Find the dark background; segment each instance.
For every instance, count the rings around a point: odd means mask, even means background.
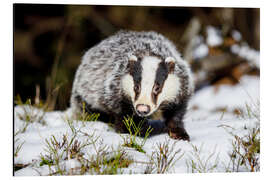
[[[209,71],[202,68],[201,64],[187,56],[187,47],[191,39],[186,35],[193,30],[192,22],[195,18],[200,24],[200,27],[196,33],[205,36],[205,28],[210,25],[220,29],[226,42],[231,42],[230,31],[235,29],[241,32],[243,41],[256,50],[260,51],[260,10],[253,8],[206,8],[184,7],[154,7],[132,6],[114,6],[70,5],[28,4],[14,4],[14,97],[20,96],[22,100],[31,99],[33,103],[38,103],[42,102],[50,110],[58,109],[62,110],[68,107],[72,84],[75,72],[85,51],[103,39],[111,35],[120,29],[124,29],[140,31],[146,31],[151,30],[156,31],[166,36],[174,42],[179,50],[191,65],[193,71],[203,71],[207,72],[208,77],[196,83],[196,89],[200,89],[206,85],[212,85],[222,83],[226,83],[233,84],[239,77],[232,75],[232,71],[240,65],[243,66],[244,61],[230,54],[232,61],[222,68]],[[209,55],[211,57],[230,53],[226,45],[219,46],[221,47],[210,48]],[[247,73],[259,75],[259,69],[251,68],[240,75]],[[214,62],[218,62],[218,57]],[[204,61],[208,60],[206,57]]]

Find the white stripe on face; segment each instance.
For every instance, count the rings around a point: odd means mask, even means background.
[[[135,97],[134,86],[134,82],[133,78],[130,74],[126,74],[122,79],[122,84],[123,90],[125,94],[131,97],[132,101],[134,101]]]
[[[168,76],[164,83],[163,88],[160,94],[159,94],[157,102],[157,106],[159,106],[162,102],[166,100],[167,101],[174,101],[174,100],[177,96],[179,94],[180,88],[180,84],[179,77],[178,77],[174,74],[168,74]]]
[[[150,114],[156,109],[156,105],[153,102],[151,94],[152,94],[152,89],[154,85],[156,76],[156,74],[159,64],[162,61],[156,57],[147,56],[149,57],[144,57],[144,58],[141,63],[142,71],[141,87],[141,91],[138,98],[134,104],[134,108],[135,107],[139,104],[143,104],[151,106],[150,107]]]

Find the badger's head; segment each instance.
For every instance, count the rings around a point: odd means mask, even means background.
[[[124,76],[122,80],[122,84],[123,88],[125,94],[129,96],[132,102],[134,108],[136,112],[139,116],[144,117],[149,116],[155,112],[164,101],[169,102],[173,101],[178,96],[180,88],[180,81],[178,76],[174,73],[175,67],[175,61],[173,57],[168,57],[164,60],[154,56],[147,56],[143,58],[138,58],[135,56],[131,56],[129,59],[128,70],[129,68],[129,73]]]

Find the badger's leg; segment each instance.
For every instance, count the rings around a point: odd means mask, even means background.
[[[169,106],[169,108],[165,109],[163,112],[163,116],[165,119],[165,124],[166,126],[170,137],[174,139],[180,139],[189,141],[190,140],[189,136],[184,127],[183,118],[186,112],[187,104],[185,101],[184,103],[178,104],[174,104]]]
[[[133,105],[131,105],[129,100],[125,99],[125,96],[121,102],[120,101],[121,113],[117,114],[114,115],[114,127],[117,132],[122,133],[128,133],[128,131],[123,121],[124,119],[124,117],[129,117],[127,116],[131,117],[133,113],[132,106]]]
[[[123,117],[121,116],[115,116],[114,126],[115,130],[119,133],[128,133],[127,127],[126,129],[124,122],[123,124]]]

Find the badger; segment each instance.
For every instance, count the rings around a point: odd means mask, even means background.
[[[145,32],[125,31],[121,30],[88,50],[84,55],[75,75],[70,103],[72,109],[75,114],[81,113],[84,107],[88,113],[100,113],[100,119],[109,122],[113,122],[116,129],[121,132],[126,132],[126,129],[122,122],[123,118],[128,116],[133,117],[134,122],[137,123],[146,119],[146,122],[151,121],[153,117],[159,114],[159,118],[164,122],[164,126],[170,137],[176,139],[189,140],[189,136],[184,127],[183,118],[186,112],[188,101],[193,92],[193,84],[190,69],[187,63],[182,59],[180,54],[173,43],[162,35],[153,31]]]

